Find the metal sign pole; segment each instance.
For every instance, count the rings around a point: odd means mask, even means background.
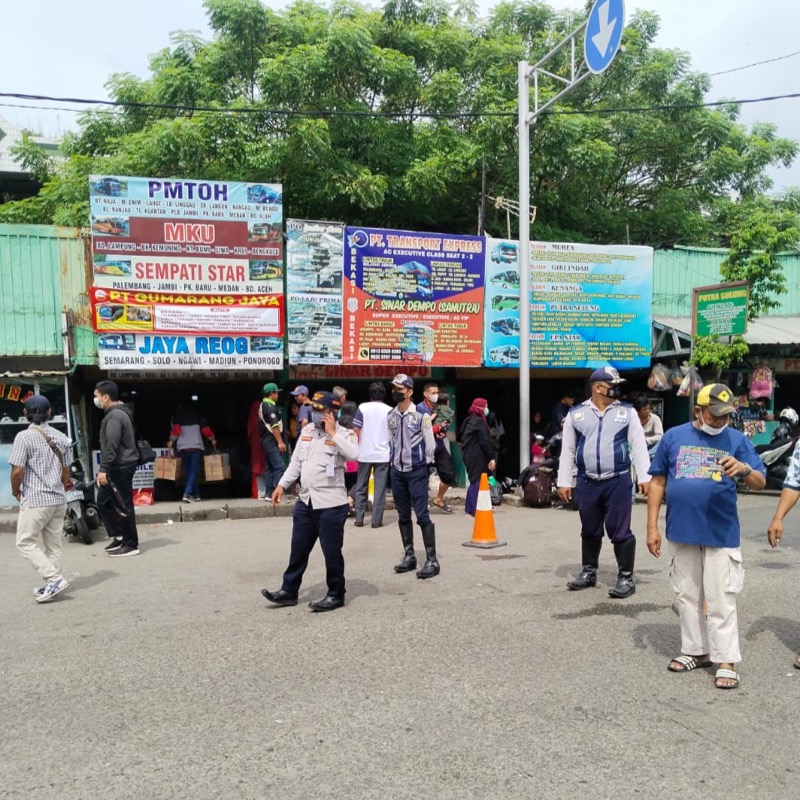
[[[518,250],[520,301],[519,393],[520,473],[527,464],[530,451],[530,302],[530,229],[528,211],[530,204],[530,185],[529,181],[530,159],[529,78],[529,64],[523,60],[518,66],[519,104],[518,112],[519,124],[518,130],[519,146],[519,245]]]

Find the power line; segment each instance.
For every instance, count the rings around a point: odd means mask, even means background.
[[[470,112],[416,112],[409,110],[388,112],[384,111],[302,110],[205,106],[192,106],[169,104],[109,101],[0,92],[0,97],[37,101],[47,101],[111,107],[196,113],[243,114],[256,114],[289,117],[322,118],[348,117],[353,118],[381,118],[388,119],[413,117],[421,119],[471,119],[491,117],[502,118],[517,117],[517,111],[501,112],[484,111]],[[541,115],[600,115],[628,113],[644,113],[660,111],[688,110],[711,107],[751,104],[799,98],[799,92],[755,98],[732,99],[695,103],[662,104],[649,106],[550,110]],[[69,111],[77,114],[81,109],[48,107],[0,103],[0,106],[34,109]]]
[[[709,73],[709,77],[711,77],[728,74],[758,66],[783,60],[799,55],[800,55],[800,51],[795,51],[795,52],[781,56],[761,61],[756,62],[738,67],[713,73]]]

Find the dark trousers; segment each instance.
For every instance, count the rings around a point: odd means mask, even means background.
[[[434,462],[440,482],[450,486],[455,484],[454,470],[451,453],[443,446],[438,446],[435,452],[434,458]]]
[[[371,519],[371,525],[382,525],[383,519],[388,480],[389,468],[389,462],[375,463],[358,462],[358,467],[355,494],[355,508],[356,518],[363,521],[367,507],[369,478],[370,471],[374,470],[374,495]]]
[[[298,499],[293,510],[293,522],[290,557],[289,564],[283,576],[282,589],[292,594],[298,594],[311,552],[318,538],[326,563],[326,579],[329,596],[343,598],[345,594],[344,559],[342,554],[344,527],[348,512],[348,504],[325,509],[315,509]]]
[[[602,538],[604,529],[613,543],[621,542],[635,537],[631,530],[631,497],[632,485],[630,475],[626,473],[603,481],[593,480],[579,475],[577,479],[577,501],[582,527],[581,536],[587,538]]]
[[[199,450],[184,450],[179,452],[182,460],[183,470],[186,475],[186,483],[184,492],[184,496],[196,497],[200,497],[197,483],[199,474],[201,459],[203,455],[203,451]]]
[[[475,517],[477,507],[477,503],[480,485],[480,480],[469,483],[465,499],[465,513]]]
[[[98,487],[97,503],[101,519],[108,535],[122,540],[123,545],[138,549],[138,536],[133,499],[133,475],[137,468],[135,463],[127,466],[110,468],[107,474],[109,484]],[[117,489],[122,501],[122,508],[111,487],[112,482]],[[120,515],[120,510],[125,511],[125,516]]]
[[[265,475],[265,492],[267,497],[270,497],[277,486],[285,470],[285,466],[283,456],[280,452],[276,443],[265,445],[264,450],[266,460]]]
[[[407,472],[401,472],[393,468],[390,471],[392,493],[398,515],[398,522],[401,526],[412,521],[411,511],[413,506],[418,525],[423,528],[430,524],[430,517],[428,507],[429,494],[428,489],[428,482],[429,470],[427,465],[422,465]]]

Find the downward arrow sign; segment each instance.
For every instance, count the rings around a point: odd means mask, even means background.
[[[610,0],[606,0],[602,5],[598,6],[599,30],[596,34],[591,37],[593,43],[597,49],[601,56],[605,56],[608,50],[611,38],[617,25],[618,19],[609,20],[609,6]]]

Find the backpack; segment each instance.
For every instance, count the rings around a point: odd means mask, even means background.
[[[553,489],[553,475],[552,471],[539,469],[533,474],[524,485],[523,490],[523,498],[526,505],[530,507],[539,508],[548,508],[552,505]]]
[[[771,368],[762,365],[758,367],[753,371],[750,382],[749,395],[750,399],[767,398],[771,397],[773,390],[773,378]]]

